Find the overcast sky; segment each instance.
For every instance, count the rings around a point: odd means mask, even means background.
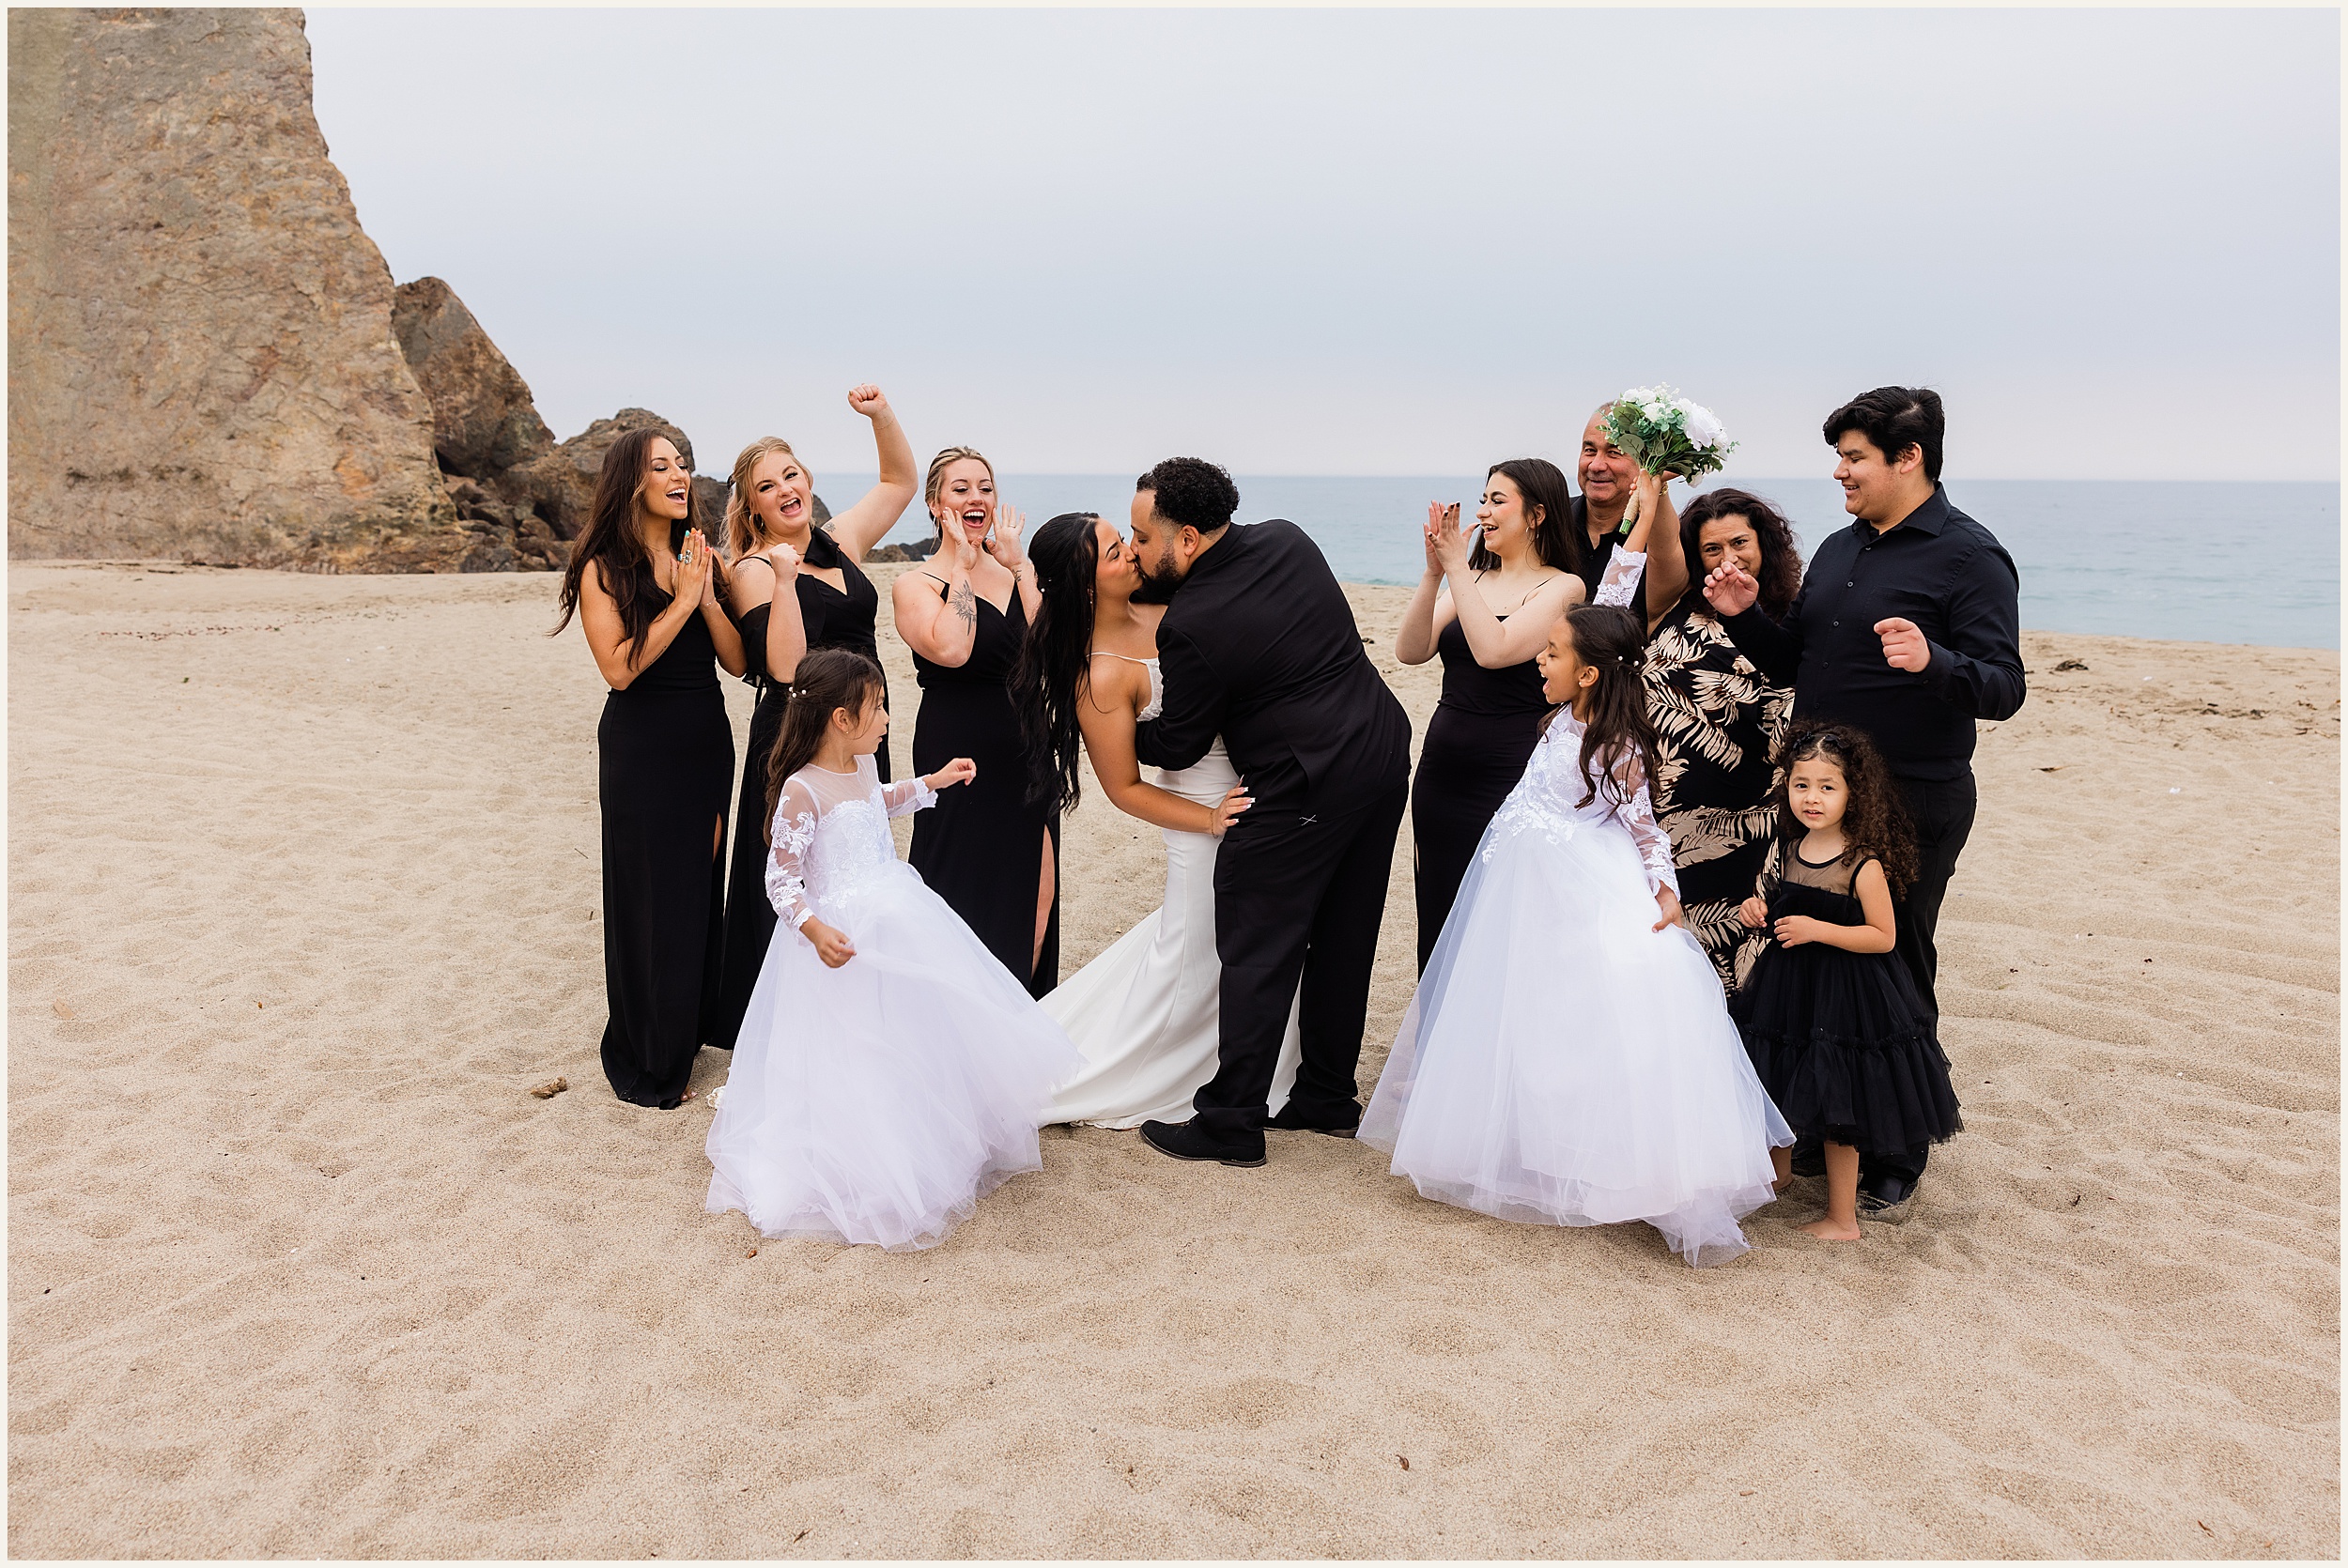
[[[789,438],[816,470],[871,469],[871,445],[842,394],[859,378],[888,390],[919,453],[968,442],[1011,472],[1130,472],[1181,451],[1249,473],[1456,474],[1519,453],[1568,454],[1590,406],[1630,385],[1666,379],[1717,410],[1742,443],[1731,472],[1770,477],[1824,471],[1819,421],[1847,395],[1884,382],[1932,384],[1949,403],[1951,476],[2336,480],[2340,439],[2340,22],[2336,11],[463,11],[310,9],[317,118],[394,278],[446,278],[523,374],[558,437],[627,404],[653,407],[687,429],[707,471],[761,433]]]

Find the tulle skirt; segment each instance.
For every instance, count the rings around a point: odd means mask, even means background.
[[[888,874],[859,892],[853,913],[837,919],[857,950],[842,969],[828,969],[796,930],[779,924],[750,999],[706,1147],[714,1171],[705,1206],[712,1213],[738,1209],[766,1237],[819,1237],[902,1251],[936,1245],[981,1197],[1013,1175],[1042,1168],[1036,1126],[1056,1087],[1083,1065],[1073,1045],[985,946],[908,866],[891,861]]]
[[[1489,829],[1468,871],[1362,1123],[1359,1138],[1393,1154],[1392,1172],[1411,1178],[1423,1195],[1513,1222],[1573,1225],[1645,1221],[1692,1265],[1722,1263],[1747,1248],[1738,1221],[1772,1198],[1769,1147],[1791,1144],[1793,1136],[1762,1088],[1728,1013],[1716,974],[1694,937],[1676,928],[1653,931],[1658,911],[1629,833],[1614,822],[1583,819],[1566,836]]]

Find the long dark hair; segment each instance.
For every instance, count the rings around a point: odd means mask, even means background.
[[[884,699],[886,680],[880,667],[868,656],[852,649],[826,648],[808,652],[796,668],[779,735],[766,762],[765,841],[771,844],[773,821],[781,792],[791,776],[809,764],[820,750],[832,714],[842,708],[860,716],[870,704]]]
[[[1806,724],[1790,730],[1779,748],[1776,802],[1781,831],[1790,840],[1807,833],[1791,808],[1790,774],[1795,762],[1822,758],[1841,767],[1848,797],[1842,824],[1846,848],[1839,861],[1855,869],[1870,857],[1881,862],[1893,898],[1914,884],[1917,873],[1914,836],[1902,792],[1881,755],[1862,731],[1843,724]]]
[[[1629,804],[1631,792],[1612,768],[1627,752],[1634,752],[1651,784],[1657,774],[1655,731],[1646,713],[1643,670],[1646,640],[1643,620],[1626,607],[1585,605],[1571,606],[1564,621],[1578,658],[1597,671],[1597,680],[1589,690],[1588,712],[1578,764],[1586,792],[1580,806],[1603,798],[1615,812]],[[1542,722],[1544,731],[1561,709],[1552,709]]]
[[[1572,527],[1571,492],[1565,474],[1554,464],[1541,458],[1522,458],[1496,463],[1488,469],[1487,487],[1494,474],[1506,476],[1518,489],[1529,515],[1536,507],[1541,512],[1540,521],[1530,529],[1535,554],[1541,562],[1554,570],[1579,575],[1587,551],[1585,538]],[[1472,570],[1491,571],[1500,565],[1500,558],[1484,544],[1480,533],[1469,557]]]
[[[1078,755],[1081,735],[1076,707],[1089,683],[1089,649],[1095,617],[1099,515],[1089,513],[1071,513],[1054,516],[1038,530],[1027,551],[1036,569],[1041,606],[1024,638],[1010,688],[1031,770],[1027,801],[1048,805],[1055,811],[1073,809],[1080,796]]]
[[[623,434],[606,453],[599,472],[589,523],[573,549],[560,590],[561,615],[553,633],[564,630],[577,609],[586,571],[593,565],[598,568],[600,584],[613,598],[623,624],[623,650],[639,648],[659,610],[655,601],[662,596],[652,561],[636,523],[636,500],[649,464],[648,448],[654,439],[668,438],[658,427],[641,427]],[[671,554],[679,550],[688,530],[704,526],[702,500],[687,478],[687,515],[671,524]],[[726,590],[722,565],[712,559],[721,603]]]
[[[1704,573],[1700,546],[1702,529],[1709,522],[1735,515],[1743,515],[1753,527],[1761,556],[1757,604],[1773,620],[1782,620],[1799,593],[1804,568],[1790,523],[1772,503],[1750,492],[1731,487],[1701,493],[1692,499],[1680,519],[1684,556],[1691,580],[1689,592],[1701,602]]]

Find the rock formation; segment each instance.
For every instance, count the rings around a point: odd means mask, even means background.
[[[380,254],[363,233],[312,113],[310,58],[299,11],[280,9],[10,9],[8,16],[8,542],[11,555],[167,557],[329,570],[443,570],[489,564],[437,472],[433,409],[392,331],[393,284]]]
[[[535,408],[529,387],[443,279],[427,276],[400,285],[394,290],[392,327],[407,361],[432,407],[437,459],[442,473],[486,480],[534,460],[556,443]]]

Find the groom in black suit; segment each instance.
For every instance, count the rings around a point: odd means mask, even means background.
[[[1165,699],[1161,716],[1136,729],[1138,760],[1170,769],[1197,763],[1219,733],[1255,804],[1228,828],[1215,863],[1216,945],[1221,965],[1219,1071],[1195,1096],[1196,1117],[1182,1124],[1144,1122],[1142,1135],[1170,1156],[1253,1167],[1265,1163],[1265,1126],[1351,1136],[1361,1116],[1356,1074],[1374,956],[1397,837],[1407,798],[1410,720],[1367,655],[1347,599],[1316,545],[1289,520],[1230,527],[1239,494],[1224,469],[1194,457],[1165,460],[1139,480],[1132,512],[1133,547],[1146,581],[1171,602],[1157,634]],[[1301,1068],[1279,1117],[1266,1115],[1282,1035],[1301,979]]]

